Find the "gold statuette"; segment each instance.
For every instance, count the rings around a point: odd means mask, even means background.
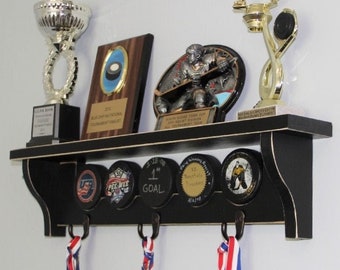
[[[285,105],[281,99],[284,74],[281,59],[283,55],[296,38],[297,34],[297,19],[295,11],[290,9],[284,9],[277,17],[274,22],[273,35],[269,30],[269,24],[272,20],[271,9],[277,6],[279,0],[272,0],[268,3],[256,3],[247,5],[245,0],[235,1],[233,8],[237,11],[240,11],[246,13],[243,17],[244,21],[247,26],[249,31],[255,33],[263,33],[264,39],[269,56],[262,70],[259,83],[259,91],[261,100],[255,105],[255,109],[257,109],[257,113],[253,116],[248,112],[246,113],[247,117],[267,116],[265,112],[277,112],[277,110],[268,110],[268,107],[263,113],[258,109],[261,108],[270,106]],[[244,116],[240,118],[245,118]]]

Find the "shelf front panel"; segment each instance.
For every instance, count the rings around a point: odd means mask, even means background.
[[[232,146],[257,144],[261,133],[272,132],[274,131],[294,133],[302,136],[310,136],[314,139],[332,137],[332,124],[328,122],[318,120],[294,115],[281,115],[278,116],[247,120],[217,123],[200,126],[132,134],[110,137],[56,144],[30,147],[10,151],[10,160],[20,160],[42,158],[75,158],[98,159],[119,158],[129,156],[138,156],[161,153],[165,153],[186,152],[199,149],[199,150],[224,149]]]

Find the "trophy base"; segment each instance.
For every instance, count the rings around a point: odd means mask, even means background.
[[[157,119],[155,130],[159,130],[172,129],[186,127],[202,125],[210,123],[213,123],[217,112],[217,107],[208,107],[206,108],[196,109],[185,111],[176,112],[160,115]]]
[[[260,107],[256,107],[252,109],[240,112],[238,112],[237,119],[240,120],[250,119],[261,118],[286,114],[303,115],[303,113],[301,109],[296,109],[298,108],[291,107],[284,105],[268,105],[270,106]]]
[[[80,128],[80,108],[64,104],[47,104],[49,105],[35,106],[33,109],[32,126],[31,135],[31,139],[26,145],[27,147],[40,145],[60,143],[70,141],[79,140]]]

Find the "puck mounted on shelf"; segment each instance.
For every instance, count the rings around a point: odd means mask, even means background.
[[[192,154],[184,159],[180,165],[180,172],[177,181],[177,189],[180,196],[188,203],[193,207],[201,206],[207,203],[215,189],[215,185],[218,180],[220,176],[220,169],[221,163],[214,157],[209,155],[197,154]]]
[[[178,172],[178,164],[174,160],[166,158],[158,157],[153,157],[146,162],[141,171],[138,187],[139,193],[141,197],[145,204],[153,208],[159,208],[165,205],[169,201],[175,190],[175,186],[176,176]]]
[[[108,174],[108,178],[105,184],[105,196],[112,207],[119,209],[123,209],[127,207],[132,203],[134,198],[136,194],[138,177],[141,169],[139,165],[133,162],[127,161],[116,161],[109,169]]]
[[[80,165],[78,170],[75,187],[75,197],[77,202],[82,209],[89,210],[93,208],[98,202],[101,196],[102,192],[102,183],[106,180],[107,176],[107,168],[100,165],[88,164],[86,165]]]
[[[236,204],[243,204],[248,203],[252,199],[253,199],[257,192],[261,182],[262,172],[262,161],[261,154],[255,150],[245,149],[237,149],[229,154],[225,159],[222,164],[222,180],[221,184],[222,190],[228,200]]]

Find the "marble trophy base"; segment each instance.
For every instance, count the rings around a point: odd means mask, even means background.
[[[237,117],[238,120],[253,119],[267,117],[275,116],[285,114],[301,115],[302,117],[303,113],[302,109],[294,107],[288,106],[282,103],[278,104],[266,105],[268,104],[261,104],[261,100],[253,109],[238,112]]]
[[[32,126],[31,135],[31,139],[26,145],[27,147],[34,146],[59,143],[70,141],[79,140],[80,128],[80,109],[81,108],[64,104],[50,104],[46,105],[36,106],[33,109]]]

